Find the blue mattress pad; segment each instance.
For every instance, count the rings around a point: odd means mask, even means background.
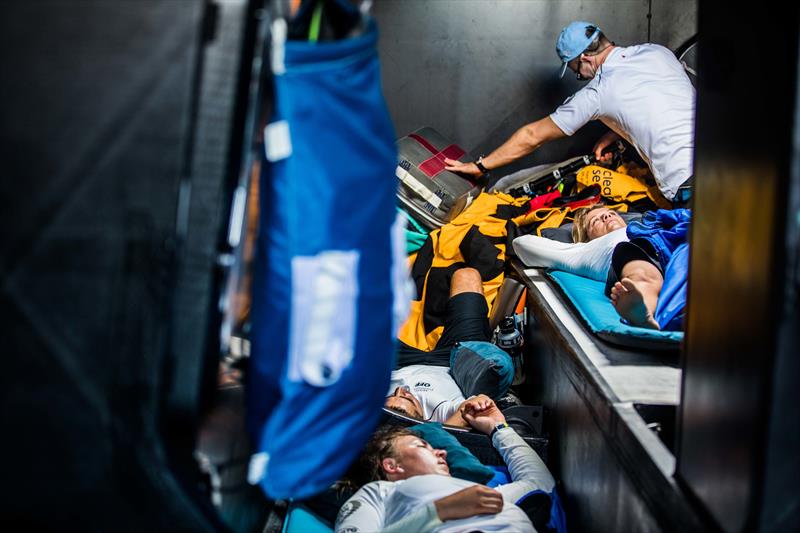
[[[605,341],[628,347],[655,349],[677,349],[684,336],[683,332],[655,330],[626,324],[616,311],[610,300],[604,293],[604,283],[559,270],[548,270],[547,274],[556,284],[572,304],[583,321],[594,334]]]

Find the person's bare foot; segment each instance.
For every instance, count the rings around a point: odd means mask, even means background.
[[[611,290],[611,297],[612,303],[620,316],[628,321],[631,325],[654,329],[661,329],[653,317],[653,313],[648,308],[645,302],[645,296],[635,282],[628,278],[624,278],[620,281],[615,283]]]

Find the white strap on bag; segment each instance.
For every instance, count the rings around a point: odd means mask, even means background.
[[[398,178],[404,184],[435,208],[439,208],[442,202],[442,199],[426,187],[407,171],[400,166],[397,166],[395,173]]]

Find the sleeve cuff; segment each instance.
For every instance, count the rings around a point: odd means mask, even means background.
[[[515,431],[509,426],[507,426],[494,430],[491,436],[493,446],[496,448],[499,446],[509,433],[517,435]]]
[[[439,518],[434,502],[429,502],[426,506],[426,511],[427,521],[425,522],[423,530],[426,531],[434,528],[442,524],[444,522]]]
[[[429,502],[425,505],[423,514],[418,519],[402,524],[402,527],[397,531],[417,531],[421,533],[428,533],[432,531],[443,523],[439,516],[438,516],[434,502]]]
[[[575,132],[565,127],[558,118],[556,113],[552,113],[549,117],[558,128],[567,136],[572,136]]]

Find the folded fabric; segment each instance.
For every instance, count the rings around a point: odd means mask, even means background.
[[[428,233],[417,221],[404,210],[397,206],[397,212],[401,214],[403,218],[407,221],[407,226],[405,230],[406,244],[406,251],[407,255],[411,255],[418,251],[423,245],[427,239]]]
[[[444,449],[447,453],[446,459],[452,476],[481,484],[485,484],[495,476],[495,471],[484,465],[465,447],[451,434],[444,429],[437,423],[426,423],[413,426],[409,428],[430,444],[434,449]]]
[[[641,221],[630,224],[627,229],[627,234],[630,240],[637,238],[647,238],[656,250],[660,263],[664,267],[668,264],[674,250],[683,243],[687,242],[688,230],[691,220],[691,211],[687,209],[680,209],[668,210],[660,209],[645,213]]]
[[[691,211],[687,209],[661,210],[646,213],[641,221],[629,224],[627,234],[631,242],[646,239],[657,255],[658,265],[664,277],[664,282],[660,292],[654,317],[662,330],[682,330],[686,296],[686,288],[688,273],[688,258],[689,254],[688,233],[691,220]]]
[[[681,331],[684,326],[683,322],[685,311],[688,271],[689,243],[684,243],[675,249],[667,266],[664,275],[664,282],[660,292],[654,317],[663,331]]]
[[[651,203],[659,207],[665,208],[670,206],[670,202],[663,197],[656,184],[648,185],[642,175],[630,175],[639,173],[629,166],[620,166],[615,171],[596,165],[589,165],[580,170],[576,175],[579,188],[600,184],[603,197],[615,202],[625,202],[629,204],[638,204],[644,201]]]
[[[515,199],[502,193],[490,194],[482,193],[460,214],[451,222],[430,233],[427,240],[418,253],[412,269],[418,299],[411,302],[411,312],[397,335],[398,339],[408,346],[429,352],[435,348],[444,329],[444,321],[450,289],[450,279],[455,271],[466,266],[474,268],[481,274],[484,296],[490,308],[504,279],[507,226],[517,217],[523,216],[527,210],[525,199]]]
[[[514,365],[509,354],[494,344],[482,341],[469,341],[458,343],[452,348],[450,358],[450,372],[454,380],[461,390],[465,398],[482,393],[494,399],[500,398],[506,394],[513,380],[514,374]]]
[[[542,237],[565,243],[573,243],[572,232],[573,223],[571,222],[555,228],[545,228],[540,232]]]

